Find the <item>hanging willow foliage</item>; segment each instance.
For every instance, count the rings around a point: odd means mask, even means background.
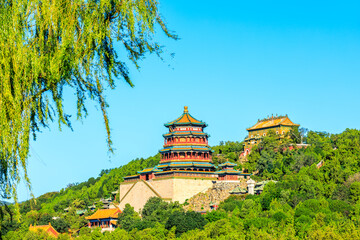
[[[109,123],[106,110],[107,104],[103,92],[105,87],[115,88],[115,80],[122,78],[132,87],[127,66],[124,61],[129,59],[138,67],[138,62],[147,53],[162,54],[161,46],[153,39],[157,25],[169,38],[178,39],[168,30],[159,14],[158,4],[157,0],[1,0],[0,5],[0,160],[0,192],[3,197],[13,196],[16,200],[16,187],[21,177],[21,168],[25,173],[24,177],[30,188],[30,183],[26,171],[26,161],[29,154],[29,139],[31,134],[35,134],[42,127],[48,126],[49,121],[58,120],[59,128],[63,125],[71,127],[70,119],[63,107],[63,87],[69,87],[76,92],[77,100],[77,117],[81,119],[87,113],[85,104],[87,99],[96,101],[100,106],[106,127],[108,148],[112,152]],[[122,56],[120,60],[114,48],[115,43],[124,47],[126,56]]]

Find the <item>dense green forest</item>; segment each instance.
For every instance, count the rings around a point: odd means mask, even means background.
[[[112,191],[116,190],[123,176],[130,175],[143,168],[156,165],[160,159],[159,155],[145,159],[137,159],[124,166],[109,170],[103,170],[98,178],[91,178],[86,182],[78,184],[71,184],[60,192],[48,193],[36,199],[25,202],[19,205],[20,214],[16,214],[14,206],[2,206],[1,215],[1,233],[3,239],[51,239],[43,233],[35,233],[27,231],[30,224],[46,224],[50,222],[58,231],[66,234],[61,235],[59,239],[70,239],[70,234],[81,239],[240,239],[360,239],[360,130],[348,129],[339,134],[309,131],[303,139],[309,146],[297,149],[296,143],[300,141],[298,129],[280,141],[274,132],[270,132],[258,146],[254,147],[246,162],[237,157],[243,148],[241,142],[223,142],[213,147],[214,153],[213,158],[215,165],[228,159],[238,163],[239,167],[255,173],[252,178],[256,180],[270,179],[277,180],[266,185],[261,195],[242,195],[232,196],[220,204],[219,209],[203,215],[191,211],[185,212],[179,203],[167,203],[157,198],[150,198],[141,213],[136,213],[129,204],[119,216],[118,227],[114,232],[102,234],[99,228],[91,232],[89,228],[83,227],[86,223],[75,211],[97,202],[102,197],[108,197]],[[65,214],[64,209],[70,206],[71,210]],[[315,165],[322,161],[323,165],[319,168]],[[55,221],[52,217],[58,217]]]

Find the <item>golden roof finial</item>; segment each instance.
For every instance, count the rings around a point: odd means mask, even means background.
[[[184,106],[184,113],[188,113],[188,107],[186,106]]]

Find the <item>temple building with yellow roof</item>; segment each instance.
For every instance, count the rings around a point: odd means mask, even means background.
[[[266,136],[269,131],[272,130],[278,135],[280,139],[284,137],[286,133],[293,129],[295,127],[301,126],[292,122],[287,115],[284,116],[273,116],[260,120],[253,126],[247,129],[248,135],[244,141],[244,151],[242,156],[247,156],[250,152],[252,147],[260,142],[262,138]]]
[[[121,212],[122,211],[118,208],[113,208],[109,209],[99,209],[93,214],[87,217],[85,217],[89,222],[88,221],[88,226],[89,228],[96,227],[100,227],[102,231],[111,231],[115,230],[117,221],[118,220],[118,216]]]
[[[165,126],[169,129],[168,133],[163,134],[164,140],[163,148],[159,151],[161,155],[161,161],[157,166],[139,171],[137,175],[124,177],[124,181],[120,186],[120,201],[119,208],[123,209],[128,202],[136,211],[140,211],[150,197],[159,197],[167,201],[177,201],[181,203],[195,195],[212,187],[214,182],[219,181],[238,181],[244,178],[251,174],[244,174],[239,171],[233,169],[234,165],[227,163],[222,166],[222,170],[218,171],[212,162],[212,150],[208,144],[208,134],[203,131],[207,126],[206,122],[199,121],[190,114],[187,107],[185,105],[183,114],[173,121],[166,123]]]
[[[38,226],[34,225],[33,227],[32,223],[29,228],[29,231],[37,232],[38,231],[43,231],[50,235],[51,236],[55,238],[57,238],[59,234],[59,232],[58,232],[52,227],[50,221],[48,225],[36,225]]]

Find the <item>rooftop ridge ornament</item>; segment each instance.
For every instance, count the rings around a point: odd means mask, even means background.
[[[188,126],[193,125],[197,126],[206,127],[207,125],[206,123],[199,120],[198,120],[192,116],[191,115],[188,110],[188,106],[184,106],[184,111],[181,116],[174,120],[163,125],[167,126],[165,127],[174,126]]]
[[[271,117],[269,115],[266,117],[262,119],[258,119],[258,122],[269,121],[267,120],[277,119],[286,118],[288,117],[287,113],[286,115],[280,115],[276,114],[274,117],[273,113]]]

